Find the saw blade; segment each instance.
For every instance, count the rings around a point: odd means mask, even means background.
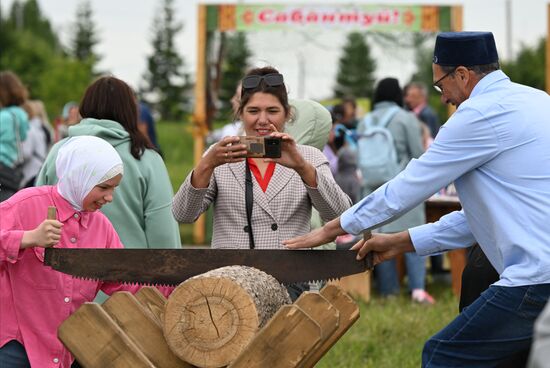
[[[220,267],[238,265],[254,267],[268,273],[284,284],[314,280],[323,280],[334,279],[353,274],[360,273],[372,268],[372,260],[368,257],[361,261],[356,261],[356,252],[344,250],[301,250],[197,249],[108,249],[86,248],[46,248],[44,264],[58,271],[82,278],[100,280],[106,282],[123,282],[144,285],[176,285],[189,278]]]

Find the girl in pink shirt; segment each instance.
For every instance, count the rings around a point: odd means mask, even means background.
[[[78,279],[43,266],[44,248],[54,246],[61,248],[93,247],[98,248],[123,248],[119,238],[110,222],[98,209],[112,201],[115,188],[120,184],[123,172],[122,161],[115,149],[107,142],[97,137],[79,136],[68,140],[59,151],[56,163],[56,169],[59,180],[57,186],[43,186],[21,190],[8,200],[0,203],[0,363],[9,367],[70,367],[73,358],[57,338],[57,330],[60,324],[84,302],[92,301],[100,289],[109,294],[120,289],[136,292],[139,288]],[[46,220],[48,206],[55,206],[57,210],[57,220]]]

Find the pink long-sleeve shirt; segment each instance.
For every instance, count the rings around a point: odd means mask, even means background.
[[[57,330],[61,323],[67,318],[84,302],[92,301],[100,289],[109,294],[121,290],[136,292],[140,286],[119,285],[78,279],[56,271],[43,265],[44,255],[44,248],[39,247],[19,249],[24,230],[33,230],[46,219],[48,206],[55,206],[57,210],[57,220],[63,223],[61,239],[56,248],[123,248],[122,244],[110,221],[100,212],[79,212],[73,209],[69,202],[60,196],[55,186],[43,186],[23,190],[17,193],[8,200],[0,204],[0,347],[14,339],[24,345],[32,368],[61,367],[69,367],[74,359],[57,337]]]

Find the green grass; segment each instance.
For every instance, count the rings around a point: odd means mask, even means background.
[[[427,288],[436,300],[436,304],[431,306],[415,304],[410,301],[410,297],[404,293],[398,297],[387,299],[374,295],[368,304],[360,302],[361,317],[336,344],[319,363],[316,367],[323,368],[346,368],[357,367],[365,368],[369,367],[384,368],[418,368],[421,364],[421,354],[424,342],[448,323],[456,316],[458,308],[458,299],[453,296],[450,286],[446,283],[430,283]]]
[[[386,368],[411,368],[420,366],[422,348],[425,341],[448,323],[457,315],[458,301],[452,294],[450,284],[442,282],[429,282],[427,288],[437,301],[435,305],[431,306],[412,304],[406,292],[397,298],[383,299],[374,294],[368,304],[360,303],[361,317],[316,366],[322,368],[365,368],[369,367]],[[177,190],[193,166],[193,141],[189,123],[161,122],[158,126],[159,139],[174,190]],[[192,225],[179,225],[183,244],[192,244]],[[207,238],[209,242],[211,231],[211,214],[207,219]]]
[[[162,150],[165,163],[167,167],[174,192],[175,193],[193,168],[193,141],[191,125],[189,122],[158,122],[157,127],[158,139]],[[193,244],[193,224],[179,224],[182,244]],[[211,211],[207,211],[207,231],[206,241],[210,244],[211,236]]]

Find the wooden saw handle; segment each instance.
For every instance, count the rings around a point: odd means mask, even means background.
[[[365,256],[365,261],[369,268],[370,269],[372,269],[374,266],[373,254],[374,253],[370,252]],[[372,238],[372,232],[369,230],[367,230],[363,232],[363,238],[365,241],[365,242]]]
[[[49,220],[56,220],[56,215],[57,211],[55,206],[50,206],[48,207],[47,218]]]
[[[372,232],[369,230],[367,230],[363,232],[363,238],[366,242],[367,241],[372,237]]]

